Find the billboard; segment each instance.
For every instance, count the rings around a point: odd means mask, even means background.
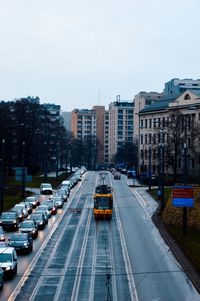
[[[173,191],[173,193],[172,204],[177,207],[194,207],[194,191],[192,186],[174,186]]]

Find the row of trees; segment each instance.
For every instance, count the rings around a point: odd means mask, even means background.
[[[4,147],[4,167],[9,174],[11,174],[14,167],[25,165],[31,174],[45,168],[45,161],[50,163],[46,167],[51,169],[51,164],[54,165],[58,157],[58,150],[59,152],[59,159],[61,166],[67,159],[68,153],[69,137],[63,125],[62,119],[58,116],[52,116],[47,108],[39,103],[39,98],[24,98],[14,101],[7,102],[1,101],[0,106],[0,158]]]

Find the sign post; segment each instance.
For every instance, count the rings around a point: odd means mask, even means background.
[[[193,187],[191,186],[174,186],[173,191],[173,195],[172,204],[176,207],[182,207],[183,209],[182,229],[183,238],[187,236],[187,210],[188,206],[190,208],[194,207],[194,194]]]

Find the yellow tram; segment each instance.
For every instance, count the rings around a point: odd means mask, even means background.
[[[112,218],[113,204],[113,196],[112,187],[111,187],[108,185],[102,184],[104,185],[98,185],[95,190],[94,197],[94,207],[93,211],[95,219],[110,219]]]

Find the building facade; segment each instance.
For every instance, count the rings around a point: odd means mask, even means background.
[[[108,145],[109,163],[113,163],[115,160],[115,156],[117,152],[120,148],[125,142],[133,142],[133,131],[134,121],[133,123],[134,115],[134,102],[132,101],[116,101],[109,104],[109,134]]]
[[[194,175],[198,175],[200,167],[200,143],[199,139],[200,135],[199,129],[200,119],[200,91],[196,90],[187,90],[178,97],[174,95],[168,96],[163,96],[159,101],[147,106],[139,112],[139,127],[140,131],[139,148],[139,173],[149,173],[159,175],[162,166],[164,174],[168,175],[176,173],[178,174],[189,173],[189,171]]]
[[[166,95],[173,95],[177,97],[181,94],[187,90],[191,90],[196,91],[200,90],[200,79],[192,80],[194,79],[181,79],[175,78],[165,83],[165,87],[163,92],[165,96]]]

